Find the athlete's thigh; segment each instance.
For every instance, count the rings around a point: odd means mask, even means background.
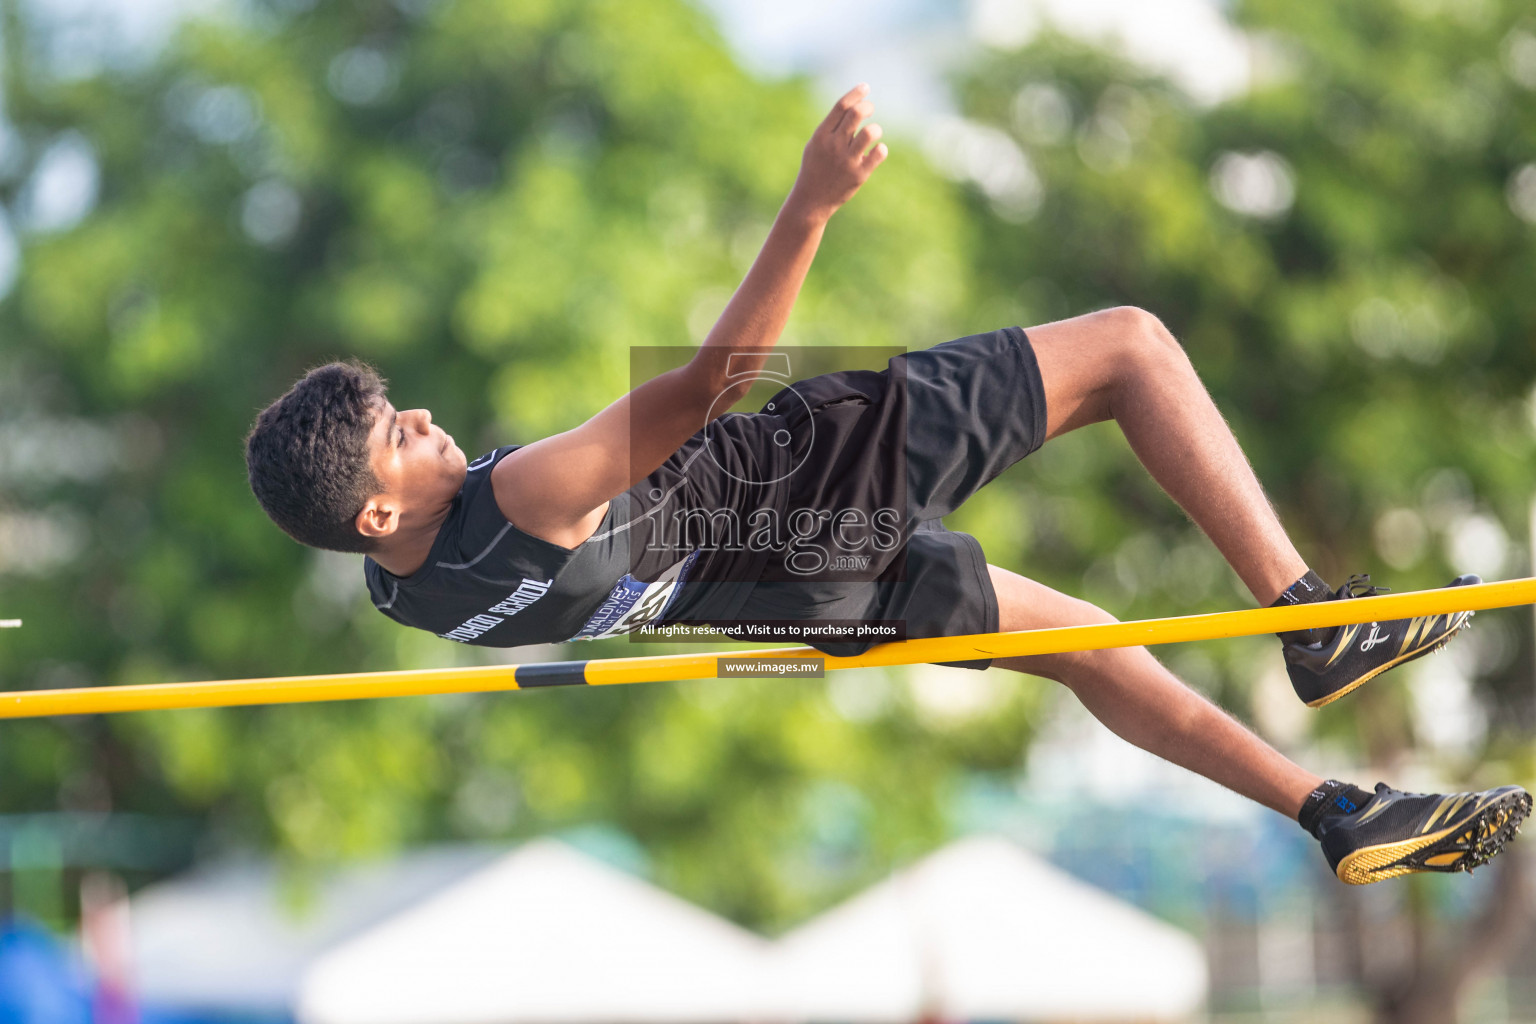
[[[1038,582],[989,563],[988,572],[997,597],[1000,631],[1005,632],[1115,622],[1115,618],[1091,603],[1056,591]],[[995,659],[994,666],[1060,680],[1064,672],[1070,672],[1071,666],[1083,658],[1082,652]]]

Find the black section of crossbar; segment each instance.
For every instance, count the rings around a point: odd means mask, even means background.
[[[588,661],[564,661],[521,665],[516,667],[514,678],[519,689],[554,686],[583,685],[587,683],[585,672]]]

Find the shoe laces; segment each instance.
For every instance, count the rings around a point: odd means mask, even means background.
[[[1390,592],[1390,587],[1370,584],[1370,574],[1357,574],[1350,576],[1347,580],[1335,593],[1336,599],[1360,598]]]

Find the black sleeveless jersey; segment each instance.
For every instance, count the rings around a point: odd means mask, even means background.
[[[409,577],[394,576],[371,559],[364,559],[365,578],[375,607],[394,620],[463,643],[500,647],[602,638],[631,632],[646,623],[708,607],[709,617],[732,618],[769,557],[743,541],[755,515],[783,516],[790,465],[784,419],[770,412],[723,415],[693,437],[651,475],[611,501],[603,521],[591,537],[571,550],[524,533],[505,518],[495,500],[490,474],[498,461],[520,446],[501,447],[474,460],[424,565]]]

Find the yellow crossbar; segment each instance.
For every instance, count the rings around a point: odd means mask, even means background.
[[[716,677],[721,657],[823,657],[807,646],[579,661],[70,689],[0,692],[0,719],[143,710],[311,702],[445,693],[499,691],[563,685],[609,685]],[[856,657],[825,657],[825,668],[834,669],[1006,657],[1183,642],[1506,607],[1536,603],[1536,578],[1304,605],[1015,632],[918,639],[880,645]]]

